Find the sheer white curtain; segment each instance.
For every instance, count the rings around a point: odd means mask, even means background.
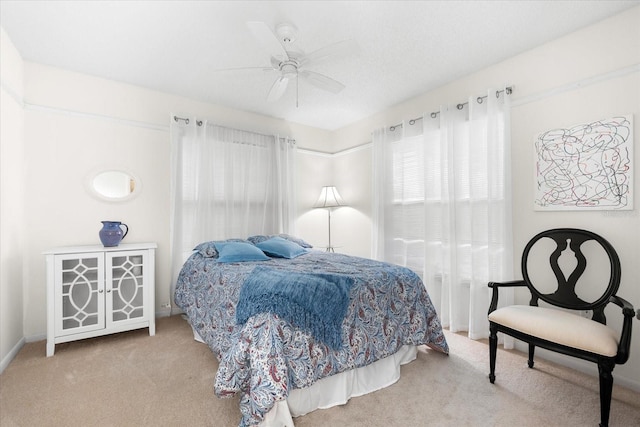
[[[171,120],[172,168],[172,256],[172,281],[171,296],[174,291],[175,281],[182,265],[197,244],[205,241],[247,237],[256,234],[286,233],[295,234],[295,144],[293,140],[219,126],[206,121],[191,118],[187,120]]]
[[[511,218],[509,96],[503,91],[490,90],[486,97],[469,99],[460,109],[443,107],[435,119],[428,115],[412,126],[406,121],[400,130],[383,129],[374,132],[374,257],[407,266],[421,275],[444,325],[454,332],[467,331],[471,339],[489,337],[487,313],[491,295],[487,282],[513,279],[513,263]],[[501,301],[510,302],[507,293]]]

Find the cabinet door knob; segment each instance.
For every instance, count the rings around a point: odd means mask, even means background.
[[[103,293],[103,289],[101,289],[100,288],[99,293]]]

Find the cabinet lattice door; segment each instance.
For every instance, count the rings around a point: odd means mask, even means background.
[[[55,291],[56,312],[61,313],[56,319],[56,335],[66,335],[95,330],[104,328],[105,321],[104,310],[104,285],[103,270],[104,258],[102,253],[93,253],[80,256],[76,254],[59,256],[56,260],[56,276],[62,279],[56,284]]]
[[[114,323],[121,322],[125,322],[132,319],[137,319],[144,316],[144,303],[145,299],[144,295],[145,289],[143,278],[144,270],[143,259],[143,255],[138,253],[107,253],[107,273],[108,293],[107,309],[107,313],[110,313],[110,321]]]

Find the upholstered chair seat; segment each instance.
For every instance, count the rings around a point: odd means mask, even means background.
[[[498,309],[489,315],[490,321],[508,328],[551,342],[581,350],[609,357],[613,357],[617,354],[618,348],[619,333],[605,325],[587,318],[580,317],[579,315],[555,309],[521,305],[515,305]]]

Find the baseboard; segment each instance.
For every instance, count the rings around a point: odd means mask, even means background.
[[[23,345],[25,342],[28,343],[35,342],[48,339],[46,334],[41,334],[39,335],[34,335],[24,338],[23,339]],[[158,310],[154,313],[156,318],[161,317],[168,317],[175,314],[176,313],[173,313],[171,309],[167,308],[167,309]],[[178,311],[178,314],[182,312]]]
[[[162,308],[164,309],[156,310],[155,315],[156,318],[163,317],[168,317],[172,315],[172,313],[171,308],[165,308],[167,309]]]
[[[47,339],[47,335],[46,334],[43,334],[39,335],[33,335],[25,338],[26,343],[27,343],[35,342],[45,340]]]
[[[163,308],[158,310],[157,309],[155,314],[156,318],[161,317],[168,317],[181,314],[184,312],[182,310],[176,307],[169,307],[167,308]]]
[[[21,338],[6,356],[4,357],[0,363],[0,372],[1,374],[4,370],[17,355],[20,350],[21,350],[25,343],[25,339]]]
[[[640,392],[640,382],[623,377],[615,377],[615,370],[614,373],[614,379],[615,383],[634,391]]]
[[[586,374],[592,376],[597,379],[599,375],[597,365],[594,363],[547,350],[542,348],[536,347],[535,356],[549,361],[575,370]],[[613,372],[614,380],[614,384],[619,385],[634,391],[640,392],[640,382],[616,374],[615,368]],[[528,351],[528,346],[520,342],[516,342],[516,349],[526,354]]]

